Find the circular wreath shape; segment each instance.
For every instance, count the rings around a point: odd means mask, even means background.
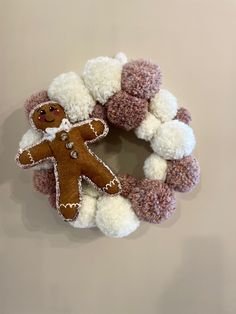
[[[28,119],[31,110],[39,104],[50,101],[58,102],[64,108],[69,120],[72,124],[91,118],[103,119],[107,125],[111,125],[129,132],[134,132],[138,139],[149,142],[153,152],[145,161],[143,166],[144,178],[140,180],[129,174],[117,174],[121,187],[121,194],[114,196],[104,195],[93,186],[83,181],[82,186],[83,195],[81,207],[77,219],[68,223],[75,228],[84,228],[97,227],[107,236],[120,238],[129,235],[139,227],[141,221],[158,224],[170,218],[176,209],[175,192],[190,192],[200,181],[200,169],[198,161],[192,154],[196,144],[194,133],[190,126],[191,116],[187,109],[180,106],[176,97],[169,91],[161,88],[162,77],[159,66],[147,60],[128,60],[124,53],[119,53],[114,57],[99,57],[92,59],[87,62],[81,75],[71,72],[61,74],[52,81],[47,90],[42,90],[30,96],[25,103],[25,111]],[[56,207],[56,182],[51,161],[46,161],[36,166],[33,177],[33,183],[36,190],[48,196],[49,203],[52,207]],[[19,149],[24,149],[38,142],[42,135],[31,127],[23,136],[19,145]]]

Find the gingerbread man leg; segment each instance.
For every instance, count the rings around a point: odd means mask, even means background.
[[[105,192],[109,194],[117,194],[119,193],[121,189],[120,184],[117,178],[109,169],[109,168],[104,165],[102,161],[96,159],[95,157],[91,156],[90,158],[89,156],[87,162],[82,165],[82,174],[85,176],[94,183],[97,187],[101,189]]]
[[[56,197],[58,198],[57,207],[58,211],[62,214],[66,221],[67,220],[73,220],[77,217],[79,212],[79,208],[81,204],[80,188],[79,187],[80,182],[79,175],[81,174],[71,174],[67,172],[67,169],[63,169],[58,172],[58,177],[59,183],[58,181],[59,189],[59,195]]]

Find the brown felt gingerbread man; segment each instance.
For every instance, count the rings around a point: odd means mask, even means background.
[[[48,101],[37,105],[30,113],[30,124],[39,131],[43,133],[43,138],[39,143],[24,150],[19,151],[16,157],[18,165],[24,168],[28,168],[46,160],[52,160],[54,164],[54,169],[56,180],[56,200],[58,212],[62,215],[65,220],[75,220],[79,213],[79,209],[82,200],[81,181],[83,177],[102,191],[109,194],[118,194],[121,190],[120,184],[117,178],[109,168],[88,148],[87,143],[96,141],[108,134],[108,127],[104,121],[100,119],[91,119],[72,125],[67,118],[63,107],[57,102]]]

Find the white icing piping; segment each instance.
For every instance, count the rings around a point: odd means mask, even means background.
[[[26,150],[28,157],[29,155],[29,159],[33,165],[34,163],[35,162],[29,149]]]

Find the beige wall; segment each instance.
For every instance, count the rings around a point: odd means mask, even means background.
[[[235,293],[236,289],[236,243],[235,158],[236,74],[235,53],[236,1],[232,0],[157,0],[142,1],[46,0],[0,0],[1,62],[0,81],[0,133],[1,148],[0,201],[0,314],[103,314],[215,314],[236,313]],[[180,103],[189,108],[193,116],[193,125],[198,142],[195,154],[200,160],[202,171],[201,185],[190,195],[178,195],[178,209],[173,219],[160,226],[143,224],[138,231],[128,238],[119,240],[106,238],[97,230],[74,230],[67,225],[49,208],[46,198],[33,190],[31,183],[31,172],[18,169],[13,160],[19,139],[28,127],[23,112],[22,103],[30,93],[44,87],[59,73],[70,70],[80,71],[88,58],[103,55],[111,55],[122,50],[129,56],[151,58],[160,64],[164,77],[164,85],[178,97]],[[140,142],[133,142],[133,137],[125,136],[118,148],[109,140],[100,147],[101,154],[111,151],[106,157],[117,170],[141,171],[141,164],[149,149]],[[133,166],[128,164],[125,151],[122,147],[132,150],[128,155]],[[135,152],[141,154],[135,163]],[[120,150],[119,159],[115,154]]]

